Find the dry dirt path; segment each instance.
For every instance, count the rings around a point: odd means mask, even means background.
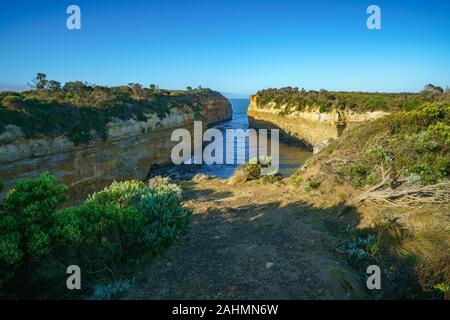
[[[283,182],[279,185],[262,185],[256,181],[234,186],[230,185],[219,179],[211,179],[203,181],[181,183],[185,193],[186,205],[194,211],[190,232],[162,256],[148,266],[136,277],[134,286],[128,292],[126,299],[341,299],[364,298],[363,282],[351,267],[332,249],[337,243],[324,226],[324,216],[327,210],[314,208],[302,199],[302,195],[295,187]]]

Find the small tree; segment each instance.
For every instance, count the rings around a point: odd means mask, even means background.
[[[444,93],[444,89],[443,88],[439,86],[435,86],[434,91],[441,93]]]
[[[423,92],[429,92],[444,93],[444,89],[442,87],[433,85],[434,84],[428,84],[424,86]]]
[[[80,81],[70,81],[72,82],[68,82],[63,86],[63,90],[70,91],[84,91],[88,89],[89,88],[86,83],[84,83]]]
[[[48,80],[46,80],[46,74],[42,73],[37,73],[35,78],[31,80],[32,84],[27,84],[32,88],[38,90],[46,90],[48,85]]]
[[[61,83],[57,81],[53,80],[50,80],[48,83],[48,89],[51,91],[60,91],[61,89]]]

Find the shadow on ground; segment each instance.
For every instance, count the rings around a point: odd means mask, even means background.
[[[135,286],[128,292],[127,299],[341,299],[362,298],[366,296],[363,287],[365,283],[334,249],[336,242],[324,222],[326,216],[332,214],[337,208],[323,209],[314,208],[301,201],[285,203],[286,194],[275,187],[268,197],[264,195],[265,189],[258,187],[253,194],[242,185],[236,193],[236,187],[222,187],[223,181],[215,180],[215,182],[186,182],[183,186],[187,198],[186,205],[194,210],[190,233],[159,258],[135,279]]]

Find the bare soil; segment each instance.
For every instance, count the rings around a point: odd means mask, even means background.
[[[348,265],[335,249],[337,242],[326,226],[327,216],[331,214],[329,210],[314,206],[308,197],[294,186],[282,181],[276,184],[263,185],[256,181],[231,186],[224,180],[214,178],[197,181],[186,181],[181,183],[186,200],[185,205],[194,211],[190,232],[162,256],[142,270],[136,277],[133,286],[128,292],[125,298],[130,299],[362,299],[366,297],[364,276]]]

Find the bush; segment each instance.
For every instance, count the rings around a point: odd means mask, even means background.
[[[384,173],[390,173],[391,177],[396,176],[410,180],[411,176],[419,179],[414,179],[418,184],[425,185],[435,184],[447,178],[450,173],[450,159],[448,155],[450,151],[450,104],[429,103],[421,106],[413,111],[396,113],[354,129],[343,136],[337,151],[353,156],[352,162],[341,167],[337,170],[337,174],[359,188],[381,182]]]
[[[101,266],[111,269],[124,258],[125,254],[130,255],[129,250],[137,250],[132,246],[140,243],[139,234],[144,226],[145,220],[141,213],[134,207],[120,208],[114,203],[103,205],[93,201],[89,201],[79,207],[66,209],[58,213],[57,220],[53,233],[54,237],[58,239],[58,250],[62,256],[67,253],[69,254],[68,261],[74,261],[73,263],[79,265],[83,270],[94,271]]]
[[[266,156],[255,158],[249,160],[249,162],[244,165],[244,172],[247,181],[253,180],[257,180],[262,176],[262,172],[263,168],[270,168],[271,166],[271,158]],[[275,172],[271,174],[276,174]]]
[[[290,180],[293,184],[297,186],[301,186],[303,184],[303,180],[301,176],[300,171],[298,171],[291,175]]]
[[[260,178],[261,174],[261,167],[259,164],[255,163],[249,163],[244,165],[244,172],[248,181],[251,180],[256,180]]]
[[[269,184],[273,184],[276,183],[281,180],[281,176],[276,174],[272,174],[268,175],[265,175],[260,178],[260,180],[261,184],[265,185]]]
[[[1,105],[2,105],[7,109],[11,109],[11,110],[19,108],[20,104],[21,103],[23,99],[19,96],[15,95],[8,95],[1,101]]]
[[[149,186],[137,181],[115,182],[103,190],[92,195],[81,205],[56,211],[61,204],[68,199],[66,187],[57,183],[56,178],[45,172],[37,179],[21,179],[0,204],[0,280],[1,296],[25,295],[32,298],[41,280],[51,289],[62,282],[61,278],[67,265],[77,264],[84,272],[83,281],[95,281],[106,276],[114,276],[125,263],[144,253],[148,253],[152,256],[160,253],[186,232],[190,218],[191,212],[181,206],[181,189],[167,179],[153,180],[149,182]],[[28,274],[33,276],[33,290],[27,278]],[[107,288],[102,291],[115,292],[115,288]]]
[[[58,184],[56,178],[47,173],[43,173],[38,179],[23,179],[19,180],[14,188],[10,190],[3,201],[0,206],[0,287],[4,285],[15,277],[19,272],[23,276],[30,267],[38,263],[51,253],[54,242],[50,231],[54,222],[54,212],[62,203],[68,200],[67,189],[65,186]]]
[[[310,177],[303,186],[305,191],[307,192],[318,189],[321,183],[321,182],[314,177]]]
[[[150,252],[154,254],[159,254],[179,237],[186,232],[190,217],[190,212],[182,207],[178,187],[166,181],[162,183],[157,183],[150,187],[141,182],[135,181],[116,182],[102,191],[91,195],[86,202],[79,207],[62,210],[58,215],[54,234],[59,240],[59,248],[63,250],[69,248],[73,259],[78,260],[79,265],[90,266],[91,272],[106,266],[108,270],[114,272],[117,266],[127,258],[131,257],[140,252]]]

